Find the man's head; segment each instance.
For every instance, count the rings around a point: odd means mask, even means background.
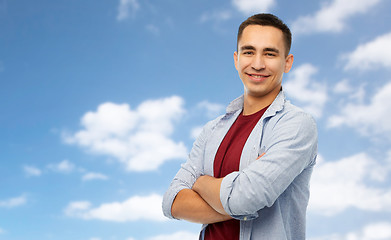
[[[243,30],[248,26],[252,25],[271,26],[281,30],[283,34],[284,38],[285,48],[285,56],[288,56],[291,47],[292,35],[290,30],[286,24],[282,22],[279,18],[271,14],[261,13],[263,14],[257,14],[250,17],[242,23],[239,27],[238,33],[237,36],[237,47],[238,45],[243,33]]]
[[[290,30],[277,18],[270,14],[259,14],[251,17],[240,25],[239,29],[237,50],[234,54],[234,58],[235,66],[244,85],[245,95],[246,99],[251,99],[262,102],[262,104],[271,104],[281,89],[283,74],[289,72],[293,63],[293,55],[289,53],[291,38]]]

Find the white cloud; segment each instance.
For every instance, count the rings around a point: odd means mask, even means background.
[[[337,95],[339,95],[332,98],[337,99],[339,106],[345,106],[350,102],[354,102],[357,104],[361,104],[364,102],[366,93],[365,91],[367,83],[353,84],[352,85],[348,79],[342,79],[342,80],[336,83],[333,89],[333,93]]]
[[[286,81],[283,85],[284,90],[286,90],[288,96],[298,101],[298,105],[302,107],[307,111],[313,115],[318,118],[322,116],[323,108],[327,100],[327,89],[326,85],[321,83],[317,80],[312,77],[317,73],[318,69],[310,64],[304,64],[291,71]]]
[[[387,240],[391,239],[391,223],[389,222],[376,222],[378,223],[373,223],[366,226],[361,230],[353,232],[350,232],[346,234],[335,234],[327,236],[311,238],[308,240]]]
[[[271,8],[276,4],[275,0],[232,0],[232,2],[233,6],[237,8],[238,11],[246,15],[247,15],[264,12],[269,12]]]
[[[27,166],[27,165],[23,167],[24,173],[25,171],[26,176],[30,177],[39,176],[42,174],[42,171],[39,169],[33,166]]]
[[[323,4],[322,8],[313,15],[303,16],[297,19],[292,25],[292,32],[295,34],[303,33],[322,32],[331,32],[335,33],[340,32],[346,28],[346,21],[353,16],[361,13],[365,13],[369,11],[378,4],[382,0],[334,0]]]
[[[87,220],[92,219],[97,219],[107,221],[121,222],[132,221],[144,220],[161,221],[165,221],[161,208],[162,196],[156,194],[152,194],[148,196],[135,196],[128,199],[123,202],[119,202],[105,203],[100,205],[100,206],[93,209],[90,202],[86,201],[71,202],[66,208],[64,212],[67,216],[79,218]]]
[[[391,133],[391,124],[388,122],[391,117],[391,104],[387,104],[391,102],[391,82],[380,89],[372,98],[368,104],[362,103],[349,103],[342,107],[340,113],[332,116],[328,119],[328,123],[329,127],[333,127],[348,126],[354,128],[359,132],[364,135],[375,136],[384,136],[389,137]]]
[[[86,211],[91,207],[91,203],[87,201],[79,201],[75,202],[71,202],[64,211],[67,216],[70,216],[83,218],[84,215],[82,214]]]
[[[55,164],[50,164],[46,167],[53,171],[63,173],[71,173],[74,169],[75,168],[74,164],[67,160],[64,160],[60,162]]]
[[[360,153],[355,155],[332,162],[324,161],[318,162],[314,170],[311,182],[311,195],[309,209],[312,212],[321,215],[331,216],[339,213],[350,207],[368,211],[380,212],[381,211],[391,211],[391,189],[370,186],[368,183],[384,183],[387,179],[387,177],[391,171],[391,165],[380,164],[365,153]]]
[[[351,93],[353,91],[353,87],[350,84],[348,79],[343,79],[343,80],[337,83],[334,88],[333,91],[338,94],[342,94]]]
[[[357,103],[361,103],[364,101],[366,92],[365,93],[365,89],[366,83],[357,85],[357,84],[353,85],[350,83],[348,79],[344,79],[338,82],[337,82],[333,89],[333,93],[343,96],[346,99],[339,97],[339,100],[340,104],[344,105],[346,104],[346,100],[353,101]]]
[[[130,16],[128,15],[133,15],[139,10],[140,6],[137,0],[120,0],[118,8],[118,12],[117,19],[118,21],[122,21],[128,18]]]
[[[148,240],[197,240],[199,239],[199,235],[198,233],[194,233],[182,231],[171,234],[155,236],[155,237],[148,238]]]
[[[83,181],[96,180],[106,180],[109,178],[105,175],[100,173],[90,172],[85,174],[84,174],[82,178]]]
[[[102,239],[97,237],[93,237],[88,240],[100,240]]]
[[[22,196],[8,199],[6,200],[0,200],[0,207],[11,208],[20,206],[26,204],[27,200],[27,197],[23,195]]]
[[[207,117],[210,118],[214,118],[218,117],[218,115],[222,114],[225,108],[225,106],[221,104],[214,103],[210,103],[210,102],[206,100],[197,104],[197,108],[198,108],[204,112],[205,112]]]
[[[5,232],[5,230],[1,228],[0,229],[0,234],[6,233]]]
[[[364,239],[387,239],[391,239],[391,223],[389,222],[379,222],[381,223],[377,223],[366,226],[363,230],[361,236],[364,236],[363,240]]]
[[[368,70],[375,70],[379,68],[379,67],[383,67],[387,69],[391,68],[391,33],[388,33],[378,37],[372,41],[358,46],[353,52],[343,55],[341,59],[347,59],[347,62],[345,66],[345,70],[357,70],[361,71]]]
[[[88,150],[93,153],[106,155],[114,157],[126,165],[128,170],[139,171],[143,171],[156,170],[160,165],[169,160],[174,159],[185,159],[187,155],[187,150],[182,142],[177,143],[169,138],[174,129],[174,122],[180,119],[183,115],[185,111],[183,107],[183,99],[174,95],[173,97],[156,100],[152,100],[146,101],[139,105],[137,109],[131,110],[129,104],[124,104],[104,103],[99,106],[96,112],[88,112],[82,118],[81,122],[83,129],[70,136],[64,136],[65,141],[70,144],[76,144]]]

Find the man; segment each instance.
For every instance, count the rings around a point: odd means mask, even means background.
[[[288,27],[273,14],[258,14],[249,18],[240,25],[238,33],[237,50],[234,54],[235,66],[244,85],[244,94],[229,105],[226,114],[206,124],[202,132],[195,142],[188,160],[177,173],[163,199],[163,212],[167,217],[186,220],[204,224],[199,239],[213,240],[220,239],[238,239],[242,240],[255,239],[277,240],[282,239],[298,240],[305,239],[305,226],[306,210],[309,198],[309,183],[317,152],[317,134],[316,125],[312,117],[285,100],[285,96],[281,86],[283,74],[289,72],[293,63],[293,55],[289,54],[291,42],[291,33]]]

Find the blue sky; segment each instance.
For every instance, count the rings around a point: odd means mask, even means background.
[[[233,64],[237,28],[244,19],[256,12],[271,12],[283,19],[291,28],[294,36],[292,50],[295,57],[293,69],[284,76],[283,86],[292,102],[312,113],[318,122],[319,138],[319,158],[311,183],[312,192],[308,213],[307,231],[309,240],[391,240],[391,104],[391,31],[390,0],[368,0],[282,1],[278,0],[186,1],[115,0],[109,1],[83,0],[52,1],[0,0],[0,161],[0,239],[9,240],[138,240],[195,239],[201,225],[164,219],[160,208],[162,196],[179,167],[184,161],[201,126],[224,112],[225,105],[242,93],[243,88]]]

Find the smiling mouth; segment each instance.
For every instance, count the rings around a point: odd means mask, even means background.
[[[254,79],[258,80],[262,80],[265,79],[271,75],[267,75],[253,74],[246,74],[249,76]]]

